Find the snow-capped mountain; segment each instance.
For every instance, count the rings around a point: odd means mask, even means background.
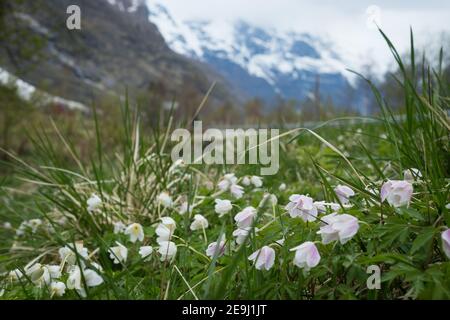
[[[351,74],[345,70],[345,65],[336,53],[331,49],[332,45],[312,35],[292,32],[281,33],[275,30],[270,30],[251,25],[243,21],[226,22],[212,21],[177,21],[170,13],[165,6],[152,0],[130,0],[130,8],[145,4],[149,12],[149,20],[157,26],[170,48],[176,52],[207,63],[229,80],[234,86],[245,92],[250,96],[256,96],[266,99],[272,99],[277,96],[285,98],[302,100],[309,96],[318,86],[322,97],[331,96],[337,103],[342,102],[345,97],[345,91],[349,86]]]

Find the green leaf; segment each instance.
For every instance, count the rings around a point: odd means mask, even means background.
[[[411,249],[411,254],[415,253],[422,248],[428,246],[429,244],[433,239],[436,232],[437,231],[433,228],[429,227],[429,228],[422,229],[424,230],[416,237],[417,238],[413,241]]]

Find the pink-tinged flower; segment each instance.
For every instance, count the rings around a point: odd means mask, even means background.
[[[413,182],[416,180],[420,180],[422,177],[421,171],[415,168],[409,168],[411,169],[406,169],[403,173],[404,177],[404,181],[405,180],[412,183]]]
[[[250,261],[254,261],[255,267],[258,270],[267,270],[271,269],[274,263],[275,259],[275,250],[267,246],[265,246],[251,254],[248,258]]]
[[[262,178],[258,176],[252,176],[250,179],[251,183],[257,188],[258,188],[262,187],[263,183]]]
[[[230,211],[232,210],[232,204],[230,200],[227,200],[215,199],[215,212],[221,217],[226,214]]]
[[[342,204],[346,204],[349,202],[349,198],[355,195],[355,193],[352,189],[347,186],[342,185],[338,185],[334,190],[336,194],[336,195]]]
[[[208,228],[209,224],[207,219],[202,215],[198,214],[197,213],[194,217],[194,219],[190,227],[190,228],[192,231],[201,230]]]
[[[222,180],[218,183],[218,187],[221,191],[225,191],[229,190],[232,195],[236,198],[239,199],[243,196],[244,192],[243,187],[237,184],[237,180],[238,180],[233,173],[229,174],[225,174]]]
[[[300,245],[289,250],[295,252],[294,264],[300,268],[305,268],[303,269],[308,270],[318,265],[320,261],[321,257],[318,250],[316,246],[313,242],[307,241]]]
[[[302,195],[294,194],[289,197],[289,203],[284,207],[288,212],[292,218],[301,217],[305,221],[312,221],[316,220],[318,212],[316,207],[314,206],[313,199],[310,197]]]
[[[250,206],[245,208],[234,217],[234,221],[235,220],[238,227],[241,228],[251,227],[256,216],[257,210],[253,207]]]
[[[237,177],[232,173],[228,174],[225,174],[223,178],[218,184],[218,188],[222,191],[226,191],[233,185],[237,183]]]
[[[251,227],[246,227],[244,228],[239,228],[235,230],[234,230],[232,235],[237,238],[235,240],[238,245],[241,245],[249,235],[250,232],[253,232]],[[257,228],[252,229],[254,230],[255,234],[260,230]]]
[[[206,251],[206,255],[211,258],[213,258],[216,254],[218,258],[222,256],[225,252],[225,250],[226,240],[220,240],[222,241],[210,243],[207,248]]]
[[[317,233],[321,235],[323,244],[327,244],[331,242],[339,240],[341,244],[344,244],[352,238],[357,232],[359,228],[359,223],[357,218],[348,214],[341,214],[333,213],[322,217],[322,221],[325,223],[320,229]]]
[[[230,186],[230,191],[233,196],[237,199],[243,198],[242,197],[244,193],[243,187],[239,185],[235,184],[234,184]]]
[[[332,211],[337,211],[342,207],[337,203],[328,203],[324,201],[315,201],[313,204],[317,209],[319,213],[325,213],[327,207],[331,208]]]
[[[442,242],[442,246],[445,253],[448,258],[450,259],[450,229],[448,229],[441,234]]]
[[[399,180],[389,180],[383,184],[380,195],[381,197],[381,201],[383,202],[386,200],[391,205],[395,207],[400,207],[405,205],[409,205],[412,195],[413,191],[413,187],[411,183],[407,181]]]

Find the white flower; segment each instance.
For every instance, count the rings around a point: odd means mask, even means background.
[[[168,261],[172,260],[175,256],[177,251],[177,247],[174,242],[168,241],[163,241],[159,243],[160,245],[158,251],[161,255],[161,261]]]
[[[300,245],[289,250],[295,252],[294,264],[300,268],[304,268],[306,271],[318,265],[321,258],[317,248],[313,242],[307,241]]]
[[[127,226],[123,223],[119,221],[120,222],[115,222],[113,223],[114,229],[114,234],[124,233],[123,232],[125,231],[126,227]]]
[[[23,274],[21,270],[19,269],[15,269],[11,271],[10,271],[8,275],[8,279],[11,281],[16,281],[22,278],[23,276]]]
[[[17,230],[16,229],[16,233],[19,237],[20,236],[24,235],[27,230],[31,231],[32,234],[36,233],[38,229],[43,223],[41,219],[30,219],[32,220],[23,221]]]
[[[199,214],[197,214],[194,216],[194,220],[189,228],[193,231],[205,229],[208,227],[208,220],[203,216]]]
[[[246,227],[244,228],[239,228],[234,231],[232,235],[237,238],[235,240],[238,245],[242,244],[249,235],[252,229],[251,227]],[[258,228],[254,228],[255,235],[258,231],[260,230]]]
[[[252,176],[251,179],[250,178],[252,184],[257,188],[258,188],[262,187],[263,183],[262,178],[258,176]]]
[[[251,227],[256,217],[257,211],[254,207],[249,206],[245,208],[234,217],[234,221],[235,220],[238,227],[241,228]]]
[[[139,248],[139,253],[141,257],[145,261],[149,260],[150,255],[153,253],[153,248],[150,246],[143,246]]]
[[[294,194],[289,197],[290,202],[284,207],[288,212],[292,218],[301,217],[305,221],[315,221],[318,213],[316,208],[313,203],[313,198],[303,195]]]
[[[278,188],[281,192],[286,190],[287,187],[285,183],[281,183],[283,184],[280,184],[279,188]]]
[[[243,195],[244,194],[243,187],[239,185],[237,185],[237,179],[234,174],[230,173],[232,174],[226,174],[222,180],[218,183],[218,187],[221,191],[225,191],[230,190],[231,193],[235,198],[240,199]]]
[[[332,211],[337,211],[342,207],[337,203],[328,203],[324,201],[315,201],[313,204],[317,209],[319,213],[325,213],[327,207],[330,207]]]
[[[4,222],[3,224],[3,228],[6,229],[12,229],[12,226],[10,222]]]
[[[87,210],[90,212],[92,212],[101,206],[102,202],[102,200],[96,194],[92,194],[90,198],[87,201],[87,206],[88,204]]]
[[[31,266],[27,268],[25,268],[26,275],[30,278],[33,283],[39,287],[42,287],[50,284],[51,278],[50,272],[48,268],[44,265],[39,264],[41,263],[36,263]]]
[[[237,199],[243,198],[242,197],[244,193],[243,187],[239,185],[235,184],[233,184],[232,186],[231,184],[230,190],[231,194]]]
[[[256,270],[267,270],[271,269],[274,263],[275,259],[275,250],[267,246],[265,246],[251,254],[248,258],[250,261],[254,261],[255,265]]]
[[[190,205],[187,201],[183,201],[185,202],[182,202],[178,210],[179,214],[183,215],[187,212],[191,213],[194,208],[194,205],[191,203]]]
[[[249,186],[251,183],[251,181],[249,177],[247,176],[245,176],[242,180],[242,184],[245,186]]]
[[[136,223],[131,223],[126,229],[124,233],[130,236],[130,241],[134,243],[138,240],[142,242],[144,238],[144,232],[143,228],[140,224]]]
[[[45,267],[48,269],[50,276],[53,279],[57,279],[61,277],[61,273],[60,266],[58,265],[46,265]]]
[[[165,207],[170,207],[173,205],[173,201],[169,194],[167,192],[163,192],[159,194],[157,198],[159,204],[163,205]]]
[[[355,195],[355,193],[352,189],[347,186],[342,185],[338,185],[334,190],[336,194],[336,195],[342,204],[346,204],[349,202],[349,198]]]
[[[176,228],[176,224],[174,220],[172,218],[168,217],[162,217],[161,220],[162,222],[157,226],[156,231],[157,237],[158,235],[157,242],[160,243],[158,242],[168,241],[170,240]]]
[[[227,213],[232,210],[232,204],[230,200],[227,200],[215,199],[215,212],[221,217]]]
[[[391,205],[395,207],[400,207],[405,205],[409,205],[412,195],[413,191],[413,187],[411,183],[407,181],[397,180],[389,180],[383,184],[380,195],[381,197],[381,201],[383,202],[386,200]]]
[[[411,183],[415,181],[415,180],[419,180],[422,178],[422,174],[421,173],[418,169],[414,168],[409,168],[411,169],[406,169],[403,173],[404,177],[404,181],[405,180]]]
[[[278,201],[277,197],[273,194],[267,193],[265,193],[262,200],[261,201],[259,205],[260,206],[262,206],[267,200],[267,203],[273,206],[277,205]]]
[[[99,285],[103,283],[103,278],[96,272],[90,269],[86,269],[82,270],[79,266],[72,266],[69,272],[69,276],[66,283],[67,284],[67,288],[71,290],[75,289],[81,296],[86,297],[86,294],[83,282],[82,281],[82,275],[83,273],[85,283],[87,287],[94,287]]]
[[[68,244],[64,247],[59,249],[59,253],[61,260],[68,264],[69,265],[73,265],[77,263],[77,254],[81,263],[83,264],[83,258],[84,260],[88,259],[88,251],[86,247],[85,249],[82,241],[78,241],[76,242],[75,243],[75,247],[73,247],[73,244]]]
[[[206,255],[211,258],[213,258],[216,254],[218,259],[220,257],[225,253],[225,250],[226,240],[220,240],[222,241],[210,243],[207,248],[206,251]]]
[[[113,261],[114,264],[125,263],[127,259],[128,251],[128,250],[125,246],[120,243],[116,241],[117,246],[113,247],[112,247],[109,249],[110,257]]]
[[[218,184],[218,188],[222,191],[227,191],[232,185],[237,183],[237,179],[233,173],[229,173],[231,174],[225,174],[223,178]]]
[[[344,244],[352,238],[357,232],[359,228],[359,223],[357,218],[348,214],[341,214],[333,213],[322,217],[322,221],[327,224],[324,224],[316,234],[321,234],[323,244],[327,244],[331,242],[339,240],[341,244]]]
[[[449,259],[450,259],[450,229],[448,229],[443,232],[442,232],[441,236],[442,240],[442,245],[444,252]]]
[[[60,297],[64,295],[66,289],[66,285],[62,282],[56,281],[57,282],[53,281],[55,282],[51,282],[50,287],[51,296],[55,295]]]

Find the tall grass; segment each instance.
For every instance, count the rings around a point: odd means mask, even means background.
[[[1,237],[3,241],[0,271],[6,272],[18,268],[23,271],[26,264],[34,260],[46,265],[58,263],[58,249],[81,240],[90,251],[88,260],[75,251],[78,265],[86,264],[100,273],[105,283],[97,287],[84,286],[89,299],[327,299],[450,298],[449,284],[450,265],[443,252],[439,235],[450,223],[450,217],[446,205],[449,201],[449,157],[448,84],[443,80],[441,67],[434,71],[422,58],[421,70],[417,70],[413,36],[411,31],[411,67],[407,68],[393,45],[384,33],[380,31],[399,66],[401,77],[396,79],[403,92],[405,105],[400,117],[383,97],[381,92],[368,80],[380,107],[378,123],[367,124],[360,133],[355,126],[337,127],[323,127],[297,134],[299,130],[295,130],[289,141],[281,141],[281,170],[277,176],[264,177],[264,187],[246,191],[243,199],[233,200],[233,212],[220,220],[214,212],[214,198],[232,198],[214,187],[224,173],[234,171],[239,177],[255,174],[257,168],[247,165],[234,167],[173,164],[170,158],[170,135],[174,121],[170,114],[167,123],[157,123],[149,135],[143,134],[138,108],[131,108],[127,100],[122,107],[122,124],[116,127],[122,138],[119,152],[106,154],[102,142],[102,118],[93,108],[95,127],[88,138],[97,141],[88,164],[77,154],[77,148],[60,133],[57,122],[50,122],[59,141],[55,141],[43,131],[37,131],[29,137],[35,147],[34,161],[26,162],[9,151],[3,150],[14,162],[15,175],[27,188],[5,189],[0,217],[5,221],[12,221],[16,230],[23,219],[36,218],[44,220],[43,226],[20,237],[14,235],[14,229],[3,228]],[[292,193],[310,194],[314,199],[340,203],[341,211],[357,217],[361,224],[356,237],[346,244],[321,245],[317,233],[321,221],[309,222],[290,218],[283,207]],[[380,201],[379,186],[388,179],[403,179],[403,171],[410,168],[418,168],[423,175],[414,185],[414,196],[410,207],[394,208]],[[177,221],[177,228],[173,238],[178,247],[177,257],[171,262],[161,262],[155,251],[148,262],[138,255],[139,246],[146,244],[156,247],[155,226],[163,216],[171,216]],[[259,210],[252,232],[242,246],[232,245],[233,215],[250,204]],[[5,299],[52,297],[48,288],[36,288],[27,276],[13,283],[5,273],[3,284]],[[307,240],[316,242],[322,258],[318,267],[306,272],[292,264],[293,253],[288,250]],[[247,259],[250,254],[265,245],[271,246],[277,253],[275,266],[269,271],[257,271]],[[136,221],[144,226],[145,239],[143,243],[130,243],[126,235],[113,233],[113,223],[119,221],[128,224]],[[368,290],[366,267],[376,263],[382,269],[382,290]],[[208,244],[219,239],[222,234],[226,236],[228,247],[225,257],[207,257],[204,252]],[[118,240],[129,248],[127,263],[113,264],[108,251]],[[336,184],[349,185],[357,194],[352,200],[352,207],[344,206],[333,191]],[[196,212],[208,217],[210,227],[203,232],[192,232],[189,227]],[[85,203],[95,193],[101,200],[101,207],[93,214]],[[167,209],[158,200],[158,195],[167,191],[172,195],[175,204]],[[192,211],[180,216],[178,206],[184,201]],[[77,292],[67,290],[65,298],[82,298]],[[275,194],[279,201],[275,205],[265,193]],[[282,181],[287,184],[287,191],[277,189]],[[61,157],[62,149],[71,159]],[[92,262],[102,265],[102,272]],[[276,243],[283,238],[284,244]]]

